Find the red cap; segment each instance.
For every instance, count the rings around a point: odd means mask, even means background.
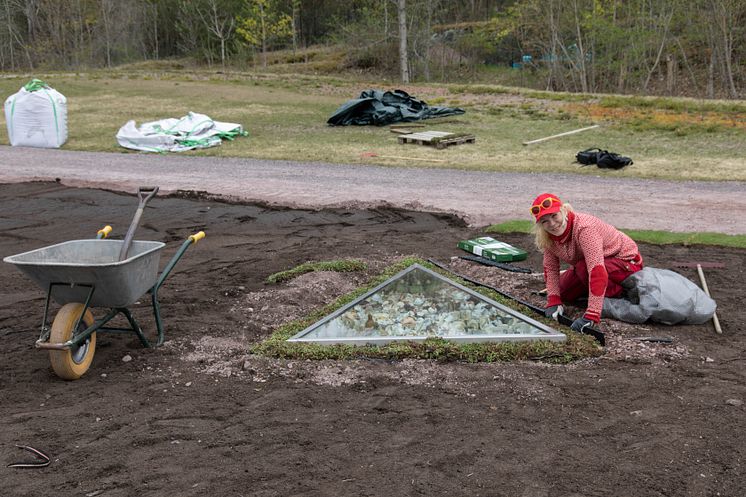
[[[562,205],[562,203],[558,196],[550,193],[543,193],[536,198],[532,203],[531,212],[537,222],[545,215],[559,212]],[[535,212],[537,207],[539,208],[538,212]]]

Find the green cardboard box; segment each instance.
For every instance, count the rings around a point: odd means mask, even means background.
[[[462,241],[458,242],[458,247],[466,251],[493,261],[502,262],[509,262],[525,260],[529,256],[527,252],[504,242],[501,242],[490,237],[482,237],[474,239]]]

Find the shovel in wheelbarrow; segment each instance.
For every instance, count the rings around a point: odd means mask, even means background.
[[[49,351],[50,362],[55,373],[63,379],[74,380],[83,375],[91,365],[95,351],[97,332],[133,332],[144,346],[152,346],[128,308],[147,293],[151,294],[153,312],[157,330],[157,345],[161,345],[165,339],[157,295],[160,287],[189,246],[203,238],[205,234],[201,231],[188,237],[160,274],[158,270],[160,252],[165,244],[157,241],[132,240],[146,203],[156,194],[158,187],[138,189],[139,206],[124,241],[106,239],[112,228],[108,226],[99,231],[96,239],[72,240],[4,258],[5,262],[13,264],[47,292],[40,337],[35,344],[36,348]],[[127,319],[129,327],[105,326],[120,313]],[[52,299],[61,306],[50,326],[49,311]],[[96,307],[110,308],[103,317],[94,319],[90,309]]]
[[[148,201],[156,195],[159,189],[158,185],[153,187],[139,187],[137,193],[139,201],[139,205],[124,239],[124,241],[119,254],[119,261],[127,260],[127,256],[135,232],[140,222],[143,212]]]

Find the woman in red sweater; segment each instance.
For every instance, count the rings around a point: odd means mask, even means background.
[[[564,310],[562,302],[572,302],[583,296],[588,296],[587,309],[583,315],[575,320],[570,328],[578,332],[600,322],[604,297],[618,297],[623,293],[622,281],[643,267],[642,257],[636,244],[632,239],[612,226],[591,215],[574,211],[569,204],[563,204],[558,196],[544,192],[534,200],[530,210],[536,221],[534,229],[537,247],[544,253],[543,261],[544,275],[548,296],[546,316],[556,319]],[[560,262],[568,263],[571,267],[560,275]]]

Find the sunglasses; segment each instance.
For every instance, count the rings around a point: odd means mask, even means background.
[[[536,216],[543,210],[550,208],[554,202],[560,202],[559,200],[551,197],[545,199],[539,204],[533,205],[530,210],[533,215]]]

